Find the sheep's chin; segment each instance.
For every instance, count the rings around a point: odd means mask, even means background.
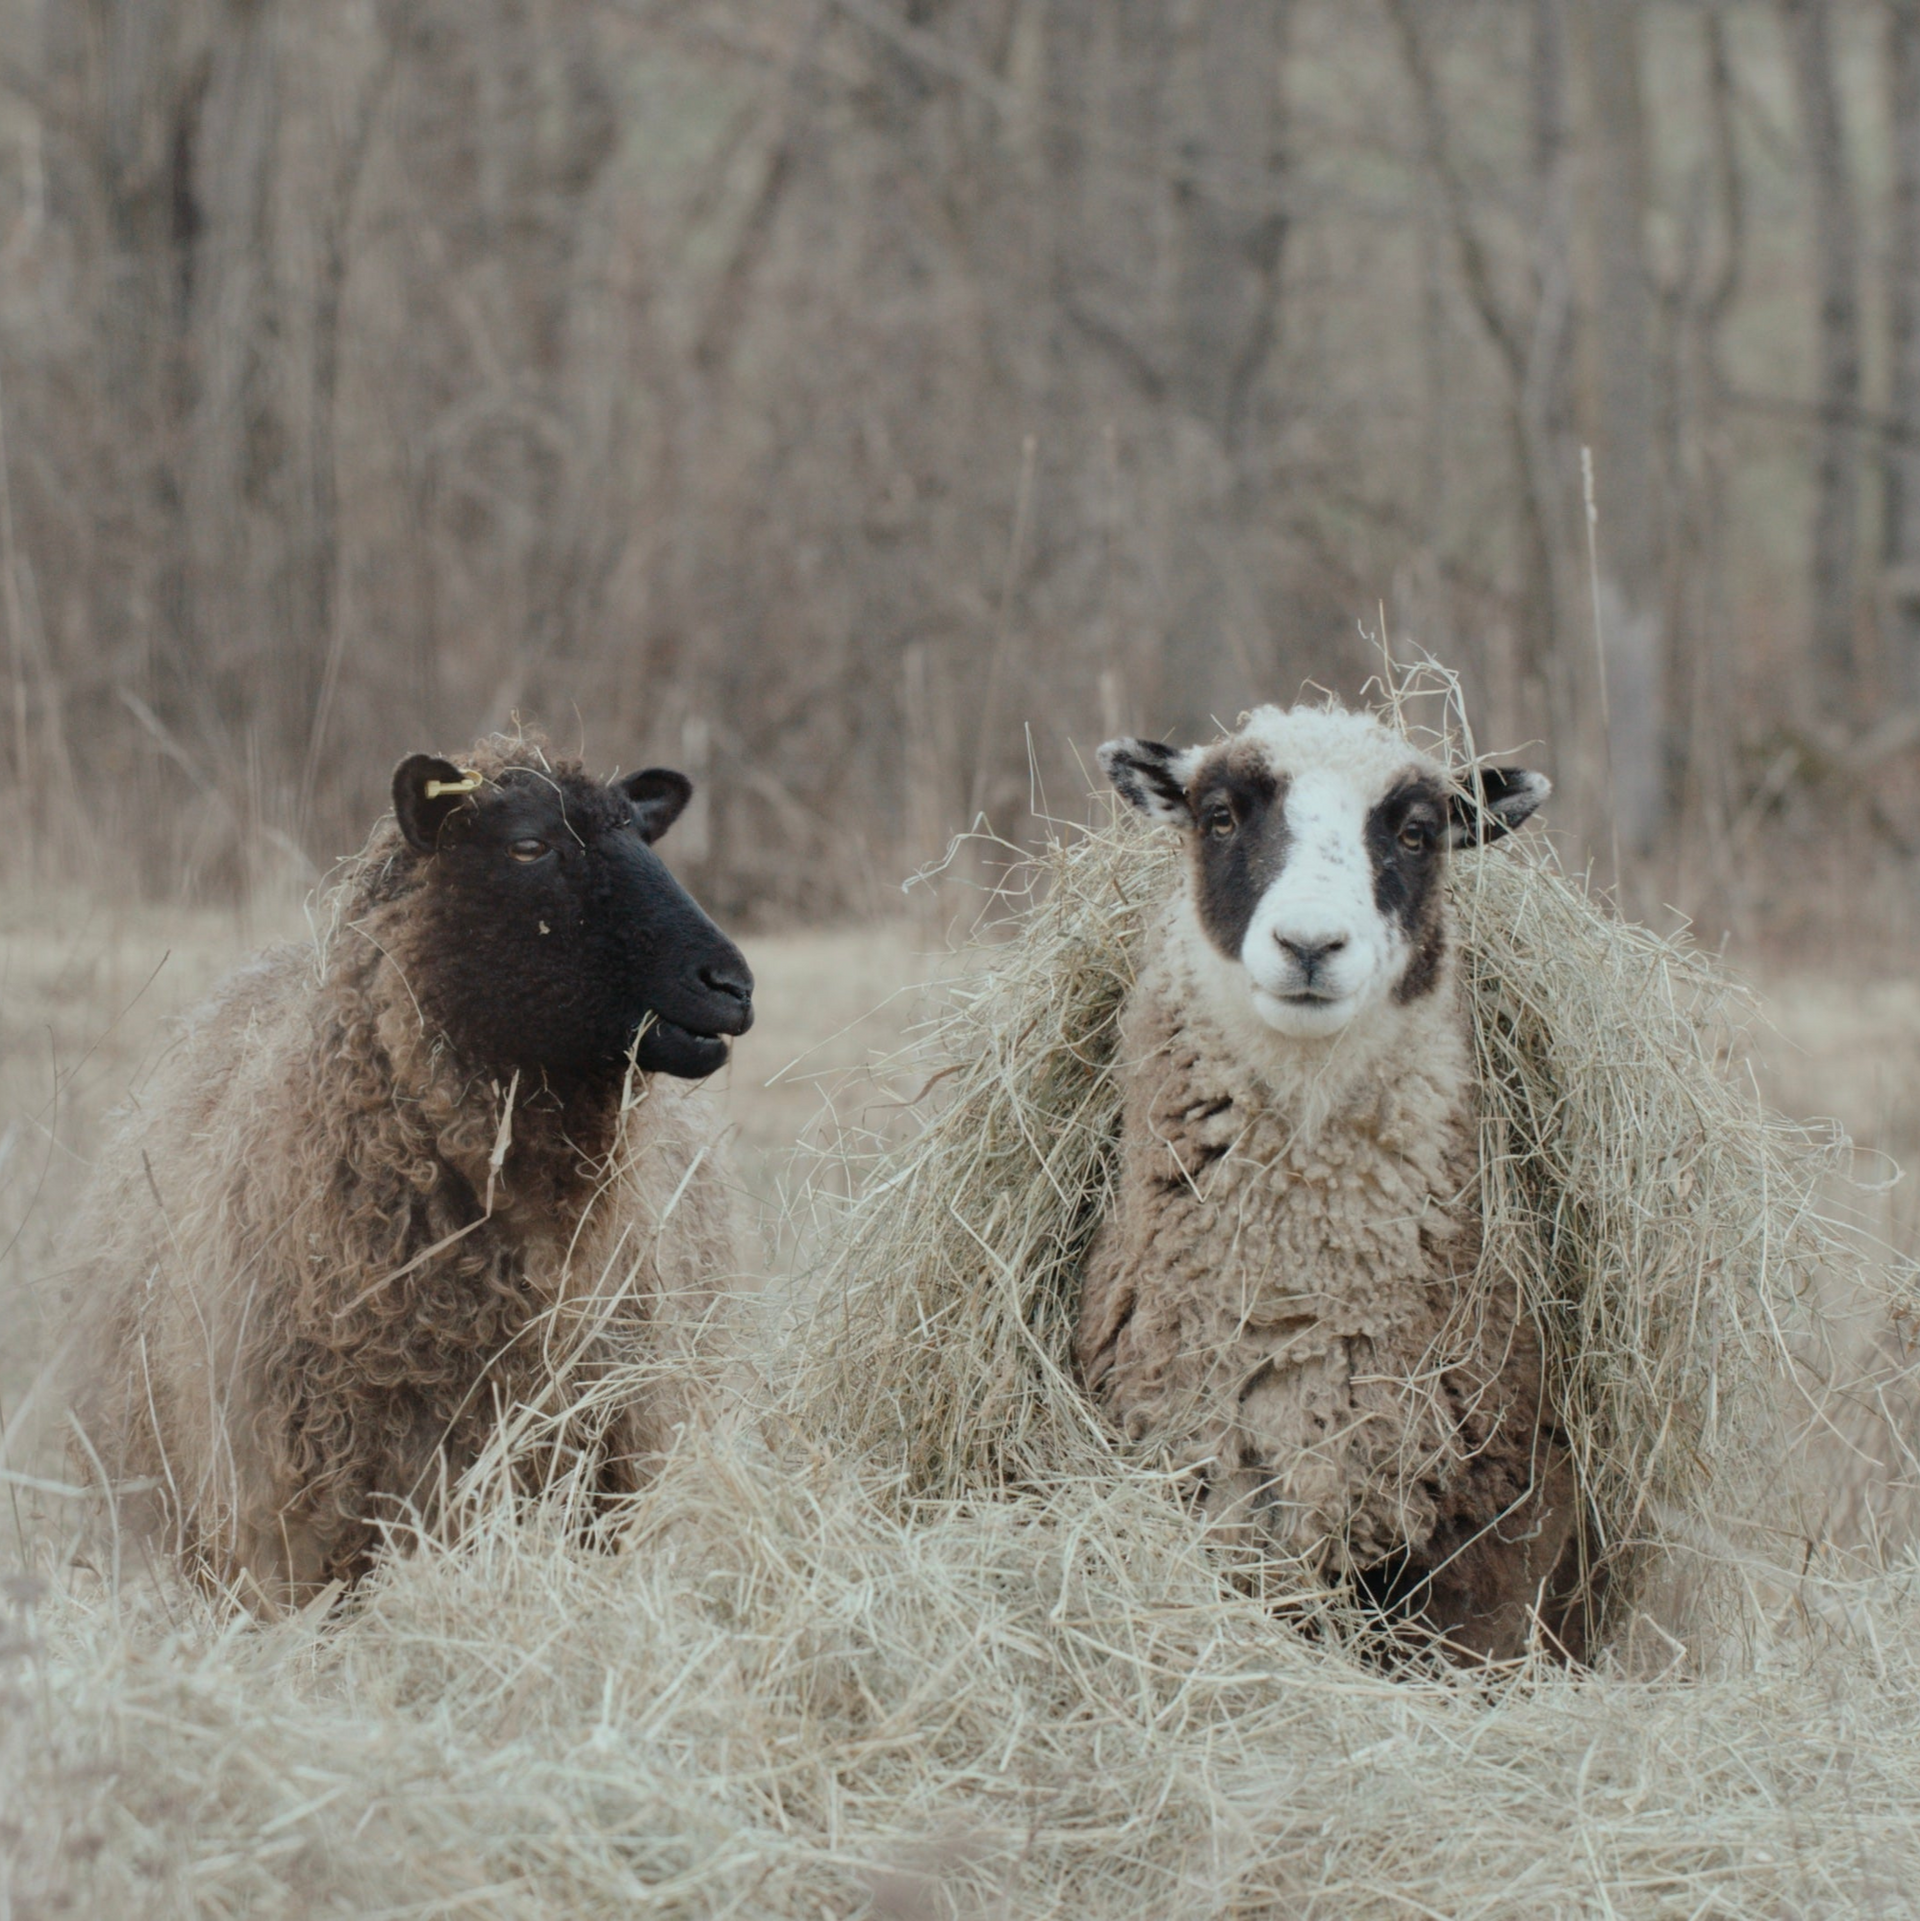
[[[1284,998],[1259,987],[1251,989],[1252,1004],[1261,1021],[1270,1029],[1291,1039],[1312,1040],[1330,1038],[1345,1029],[1358,1010],[1362,996],[1350,995],[1335,999],[1309,1000]]]

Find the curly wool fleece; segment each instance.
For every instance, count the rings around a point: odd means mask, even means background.
[[[83,1279],[101,1321],[75,1408],[89,1447],[122,1488],[121,1517],[157,1526],[198,1577],[266,1612],[299,1605],[334,1579],[352,1580],[369,1566],[385,1522],[434,1521],[447,1492],[509,1418],[524,1420],[538,1444],[518,1450],[516,1473],[529,1484],[578,1471],[597,1494],[628,1490],[706,1399],[712,1309],[733,1263],[730,1210],[717,1157],[719,1116],[702,1088],[656,1075],[556,1092],[463,1063],[424,1022],[408,980],[433,963],[412,936],[418,869],[387,820],[335,886],[328,938],[263,954],[194,1014],[105,1152],[79,1233]],[[520,743],[488,742],[471,761],[486,776],[534,760],[562,781],[580,774]]]
[[[1084,1383],[1127,1436],[1153,1446],[1188,1476],[1211,1531],[1240,1555],[1285,1557],[1407,1608],[1460,1653],[1506,1658],[1522,1652],[1539,1626],[1577,1657],[1584,1631],[1571,1597],[1578,1576],[1580,1510],[1571,1463],[1545,1403],[1541,1340],[1511,1284],[1477,1283],[1479,1120],[1468,1023],[1443,918],[1432,986],[1406,1003],[1382,1002],[1331,1043],[1294,1044],[1268,1033],[1221,990],[1226,964],[1198,929],[1190,886],[1179,891],[1148,936],[1145,962],[1121,1016],[1117,1063],[1123,1102],[1115,1201],[1088,1254],[1075,1352]]]

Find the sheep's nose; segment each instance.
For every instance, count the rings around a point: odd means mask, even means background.
[[[697,969],[697,978],[702,986],[715,994],[745,1003],[752,1001],[753,981],[743,962],[737,961],[706,962]]]
[[[1348,937],[1344,935],[1303,939],[1291,939],[1282,935],[1276,935],[1277,943],[1309,979],[1323,962],[1342,951],[1348,944]]]

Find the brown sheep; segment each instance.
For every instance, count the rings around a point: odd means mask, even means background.
[[[1448,792],[1441,768],[1371,718],[1336,711],[1260,709],[1228,741],[1182,751],[1151,741],[1111,741],[1100,756],[1120,793],[1186,838],[1188,875],[1164,916],[1121,1019],[1122,1124],[1116,1201],[1089,1254],[1075,1343],[1083,1381],[1126,1434],[1159,1447],[1190,1477],[1212,1532],[1239,1552],[1290,1556],[1352,1585],[1396,1620],[1414,1620],[1458,1656],[1511,1658],[1536,1635],[1579,1657],[1581,1518],[1572,1465],[1546,1405],[1540,1337],[1511,1287],[1469,1288],[1479,1258],[1478,1113],[1466,1006],[1455,968],[1443,876],[1449,844],[1496,837],[1528,818],[1549,789],[1543,777],[1515,768],[1485,775],[1479,801]]]
[[[79,1233],[99,1325],[75,1407],[87,1454],[200,1579],[271,1614],[367,1570],[386,1524],[432,1524],[451,1487],[510,1419],[535,1438],[516,1452],[521,1484],[572,1474],[596,1496],[630,1490],[704,1398],[703,1326],[733,1261],[707,1076],[751,1021],[751,978],[740,956],[651,851],[692,792],[683,775],[654,769],[603,785],[529,741],[494,739],[479,744],[465,767],[415,754],[395,771],[394,810],[334,881],[318,941],[266,951],[236,972],[191,1018],[103,1156]]]

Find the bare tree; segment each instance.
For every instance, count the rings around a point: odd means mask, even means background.
[[[1887,277],[1890,431],[1885,442],[1883,552],[1887,622],[1886,641],[1890,691],[1902,704],[1920,703],[1920,0],[1886,0],[1887,107],[1891,165]]]
[[[1841,700],[1852,666],[1849,514],[1859,461],[1858,260],[1832,68],[1835,0],[1785,0],[1790,34],[1751,32],[1752,0],[1381,0],[701,0],[378,0],[342,11],[295,0],[0,0],[42,32],[9,35],[0,74],[0,600],[9,684],[1,765],[34,823],[70,788],[144,881],[245,887],[251,848],[329,854],[367,817],[395,753],[526,715],[605,758],[686,755],[712,764],[698,879],[721,908],[768,917],[863,910],[943,844],[974,804],[1017,837],[1036,803],[1072,807],[1101,726],[1194,730],[1312,680],[1353,690],[1371,665],[1374,610],[1463,669],[1488,731],[1538,738],[1567,782],[1560,826],[1601,843],[1598,688],[1578,450],[1598,453],[1600,583],[1622,841],[1652,840],[1713,763],[1720,821],[1757,820],[1798,774],[1755,776],[1749,752],[1793,706],[1758,661],[1796,582],[1760,509],[1813,478],[1824,688]],[[1887,553],[1892,658],[1920,674],[1920,546],[1917,0],[1887,0],[1895,129]],[[1812,263],[1824,287],[1819,435],[1779,381],[1799,342],[1754,291]],[[1804,228],[1745,214],[1779,192],[1766,105],[1789,81],[1797,60],[1818,205]],[[1382,110],[1383,59],[1412,110]],[[1654,32],[1674,74],[1642,78]]]
[[[1171,177],[1176,289],[1168,366],[1170,394],[1205,439],[1188,456],[1216,470],[1204,483],[1218,500],[1201,508],[1244,518],[1256,466],[1246,460],[1257,429],[1252,399],[1275,346],[1279,327],[1288,166],[1284,73],[1292,0],[1203,0],[1179,13],[1172,113]],[[1263,617],[1235,573],[1236,559],[1217,544],[1188,541],[1181,546],[1184,562],[1166,658],[1168,706],[1180,728],[1199,735],[1261,696],[1260,676],[1273,651]]]
[[[1627,846],[1647,847],[1664,824],[1667,803],[1668,637],[1664,630],[1662,529],[1665,491],[1659,427],[1655,295],[1646,257],[1647,143],[1641,68],[1641,11],[1637,0],[1578,0],[1575,39],[1584,84],[1585,286],[1582,308],[1585,399],[1583,426],[1594,451],[1598,488],[1599,617],[1610,699],[1612,797],[1620,839]]]
[[[1560,465],[1565,449],[1556,444],[1556,428],[1564,419],[1565,324],[1564,93],[1557,0],[1544,0],[1535,12],[1534,123],[1536,173],[1535,274],[1530,300],[1502,287],[1496,258],[1455,151],[1455,138],[1428,26],[1414,0],[1386,0],[1402,59],[1414,96],[1422,156],[1438,190],[1467,304],[1502,369],[1505,437],[1518,487],[1520,565],[1518,658],[1523,677],[1544,680],[1566,633]]]
[[[1688,194],[1678,276],[1668,291],[1672,404],[1668,411],[1669,464],[1677,493],[1669,558],[1674,631],[1687,637],[1687,657],[1676,661],[1672,708],[1675,731],[1684,731],[1686,753],[1676,756],[1684,781],[1676,802],[1693,807],[1692,823],[1708,829],[1709,866],[1731,880],[1723,831],[1729,811],[1733,708],[1730,696],[1739,678],[1728,592],[1729,491],[1732,460],[1724,398],[1728,383],[1726,328],[1741,287],[1746,249],[1746,190],[1736,131],[1736,79],[1724,0],[1713,0],[1698,13],[1706,139],[1699,170]]]
[[[1078,0],[1045,11],[1042,166],[1020,184],[1040,201],[1035,223],[1049,266],[1045,295],[1063,322],[1045,387],[1056,402],[1112,408],[1116,381],[1128,415],[1149,428],[1170,494],[1187,511],[1164,523],[1165,637],[1150,703],[1167,727],[1198,733],[1262,693],[1274,648],[1240,551],[1240,535],[1272,462],[1260,393],[1279,339],[1289,188],[1286,70],[1294,0],[1204,0],[1172,10],[1154,0]],[[1102,364],[1104,381],[1063,364],[1069,356]],[[1092,447],[1091,422],[1068,430]],[[990,217],[1003,221],[1014,210],[1003,201]]]
[[[1862,338],[1859,293],[1859,248],[1851,168],[1834,72],[1832,0],[1782,0],[1811,193],[1809,212],[1818,304],[1816,402],[1819,414],[1809,568],[1811,662],[1816,706],[1830,717],[1845,718],[1853,703],[1855,670],[1856,553],[1861,455]]]

